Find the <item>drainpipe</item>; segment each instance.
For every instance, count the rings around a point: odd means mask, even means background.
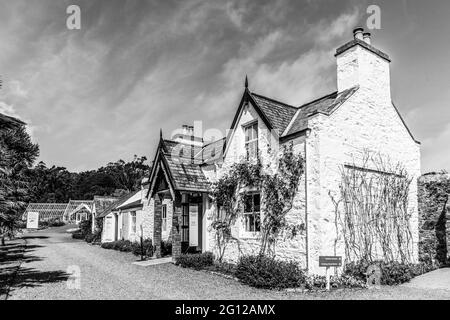
[[[309,271],[310,259],[309,252],[310,254],[309,245],[309,238],[310,234],[309,229],[308,199],[308,177],[307,173],[308,171],[307,150],[307,141],[309,137],[310,133],[310,129],[306,131],[304,147],[305,161],[304,160],[305,167],[305,171],[304,169],[305,175],[305,213],[306,235],[306,269],[308,273]]]

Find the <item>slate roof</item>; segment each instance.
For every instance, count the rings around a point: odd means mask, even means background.
[[[297,112],[298,108],[289,105],[251,92],[251,95],[254,100],[268,119],[273,127],[273,128],[277,130],[279,135],[283,133],[291,121],[296,112]]]
[[[187,191],[207,192],[210,188],[210,184],[203,172],[201,166],[205,164],[213,163],[222,158],[225,147],[226,138],[207,144],[202,147],[194,146],[195,157],[191,161],[191,147],[190,145],[170,140],[161,140],[160,149],[162,153],[162,159],[168,169],[169,178],[176,190]],[[277,131],[280,137],[286,137],[290,135],[304,130],[308,128],[308,117],[319,112],[326,114],[330,114],[358,90],[358,86],[339,93],[335,92],[307,104],[297,107],[251,92],[247,88],[245,94],[250,96],[250,98],[262,114],[264,121],[268,121],[271,127]],[[187,150],[180,154],[181,149]]]
[[[307,129],[308,123],[308,117],[314,114],[319,113],[323,113],[329,115],[337,108],[341,105],[357,91],[359,87],[354,87],[340,93],[336,92],[333,93],[311,102],[303,105],[298,108],[298,111],[293,119],[289,129],[285,136],[289,136],[290,135],[298,132]]]
[[[126,205],[120,207],[120,210],[136,209],[141,209],[143,208],[143,204],[141,203],[141,199],[138,199]]]
[[[197,161],[202,163],[203,164],[208,164],[213,163],[217,160],[221,158],[223,155],[224,150],[225,146],[226,138],[222,138],[222,139],[206,144],[201,150],[201,151],[196,154],[195,159]]]
[[[116,209],[116,208],[122,204],[130,198],[134,196],[137,192],[141,192],[140,191],[139,189],[138,191],[132,192],[121,197],[116,201],[112,203],[108,206],[101,212],[97,215],[97,218],[102,218],[106,216]]]
[[[179,190],[200,191],[208,191],[210,185],[204,174],[200,167],[200,163],[193,163],[190,159],[177,156],[169,151],[173,150],[177,143],[169,140],[164,140],[164,144],[166,148],[163,153],[166,162],[169,168],[172,181],[175,185],[175,189]]]
[[[95,208],[97,213],[102,212],[108,207],[119,200],[119,198],[110,197],[94,196],[94,200]]]

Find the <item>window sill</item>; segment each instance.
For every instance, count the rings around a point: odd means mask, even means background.
[[[256,240],[260,238],[260,232],[251,232],[241,231],[239,234],[239,239],[244,240]]]

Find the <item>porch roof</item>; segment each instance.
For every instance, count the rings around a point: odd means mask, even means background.
[[[176,190],[197,191],[205,192],[209,190],[210,184],[204,174],[199,164],[192,164],[189,160],[176,157],[166,154],[165,159],[168,165],[174,186]]]

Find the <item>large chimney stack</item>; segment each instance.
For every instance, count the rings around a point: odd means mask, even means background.
[[[337,83],[338,91],[341,92],[357,86],[362,90],[366,90],[372,96],[377,99],[382,99],[389,103],[391,98],[390,91],[390,60],[389,56],[372,45],[371,36],[370,32],[364,32],[363,27],[358,27],[353,30],[353,39],[336,50],[337,68]]]

